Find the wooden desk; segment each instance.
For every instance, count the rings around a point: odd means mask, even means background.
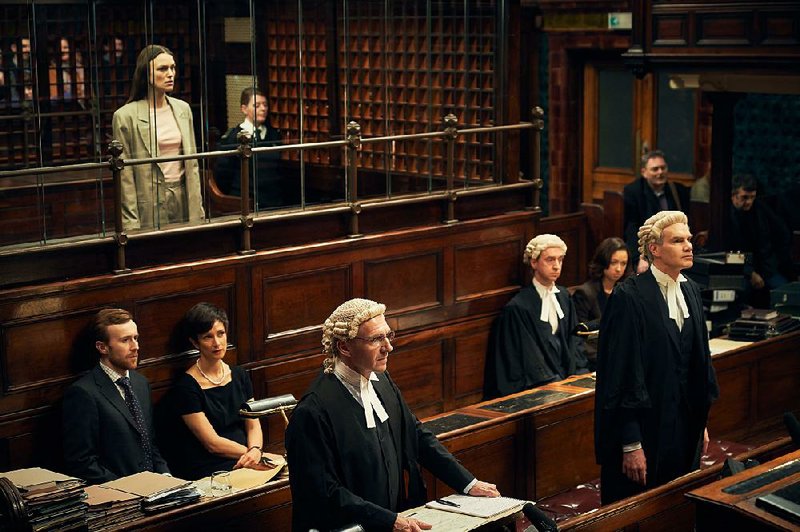
[[[536,500],[568,489],[599,476],[599,468],[594,462],[593,439],[594,387],[590,376],[582,375],[510,396],[480,403],[425,419],[424,423],[465,466],[479,478],[496,483],[504,495],[530,500]],[[714,360],[723,394],[712,410],[711,431],[713,437],[724,438],[753,435],[764,428],[780,426],[782,411],[800,408],[800,388],[796,385],[800,368],[800,332],[744,346],[715,356]],[[258,489],[150,516],[129,526],[127,530],[188,530],[239,527],[252,530],[289,531],[291,519],[291,497],[287,480],[279,480]],[[720,465],[688,475],[644,494],[559,523],[562,530],[607,530],[634,526],[639,530],[663,529],[665,520],[683,525],[676,528],[691,529],[694,519],[692,506],[683,494],[711,481],[720,469]],[[788,437],[747,454],[755,458],[772,457],[787,450]],[[430,498],[436,498],[453,492],[426,472]]]
[[[153,514],[120,527],[119,530],[139,530],[172,532],[177,531],[217,530],[234,531],[263,531],[278,532],[291,530],[291,495],[286,475],[281,474],[281,478],[272,481],[261,487],[248,490],[233,495],[217,498],[204,498],[200,502],[161,513]]]
[[[756,476],[793,461],[800,460],[800,449],[781,457],[733,476],[715,482],[690,492],[686,495],[695,502],[696,510],[696,525],[698,531],[748,529],[746,530],[799,530],[799,526],[757,507],[755,503],[757,496],[769,493],[786,486],[800,481],[800,471],[762,486],[741,494],[724,493],[723,489]]]

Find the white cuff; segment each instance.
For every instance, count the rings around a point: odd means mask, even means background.
[[[477,484],[478,480],[477,478],[474,478],[464,489],[462,492],[463,494],[468,495],[470,490]]]
[[[638,450],[642,449],[642,445],[641,442],[636,442],[624,445],[623,446],[623,453],[629,453]]]

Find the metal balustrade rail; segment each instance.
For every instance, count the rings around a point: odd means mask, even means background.
[[[457,117],[451,114],[443,118],[443,130],[419,133],[362,138],[360,124],[353,121],[346,125],[346,139],[252,148],[250,136],[240,134],[238,149],[203,152],[195,154],[123,160],[121,143],[114,139],[109,145],[109,159],[103,162],[32,168],[0,172],[0,179],[13,177],[36,176],[74,171],[111,170],[113,176],[115,217],[113,235],[102,237],[74,237],[70,240],[0,248],[0,256],[27,254],[45,249],[78,247],[113,239],[116,244],[115,274],[131,271],[126,267],[126,245],[130,239],[151,238],[155,235],[205,230],[211,227],[239,225],[241,233],[239,254],[255,253],[251,245],[251,232],[255,218],[250,209],[249,161],[254,154],[274,152],[342,147],[347,148],[346,202],[333,203],[307,210],[259,214],[258,218],[264,217],[290,219],[319,216],[334,212],[349,213],[349,238],[359,238],[359,214],[364,210],[374,210],[392,206],[430,202],[446,202],[446,215],[443,224],[456,223],[454,204],[458,197],[478,195],[499,189],[510,190],[531,189],[529,210],[540,211],[539,198],[542,185],[539,158],[544,112],[537,106],[532,111],[532,121],[516,124],[458,129]],[[238,220],[210,220],[202,224],[163,227],[152,231],[140,231],[130,234],[123,228],[121,172],[127,166],[193,159],[211,159],[232,155],[240,156],[240,172],[241,208]],[[442,138],[446,143],[446,187],[443,191],[405,194],[401,197],[372,198],[363,202],[358,199],[358,157],[362,145],[395,141],[409,141]],[[455,176],[455,145],[459,136],[524,130],[533,129],[530,141],[530,174],[532,179],[487,187],[458,189],[454,188]]]

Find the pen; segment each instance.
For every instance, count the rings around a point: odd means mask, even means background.
[[[443,499],[437,499],[434,501],[443,505],[454,507],[460,507],[460,505],[451,501]]]

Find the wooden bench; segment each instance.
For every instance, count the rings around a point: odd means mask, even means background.
[[[504,494],[534,500],[558,493],[598,476],[599,469],[594,462],[592,428],[594,393],[588,376],[573,376],[566,380],[510,396],[480,403],[427,418],[424,423],[463,464],[479,478],[495,482]],[[768,441],[758,440],[780,431],[782,411],[800,407],[800,390],[796,385],[800,370],[795,354],[800,347],[800,332],[715,355],[714,360],[723,394],[713,408],[709,426],[713,437],[752,442],[760,446],[736,457],[740,459],[753,458],[764,461],[787,451],[792,442],[786,437]],[[561,530],[652,530],[668,521],[671,529],[691,529],[694,518],[693,507],[682,494],[717,478],[722,466],[718,464],[695,472],[643,494],[558,523]],[[259,519],[276,531],[289,530],[291,500],[285,479],[228,500],[213,501],[150,517],[130,527],[152,530],[187,530],[198,524],[233,522],[258,527]],[[452,492],[426,472],[430,498],[436,498]]]

